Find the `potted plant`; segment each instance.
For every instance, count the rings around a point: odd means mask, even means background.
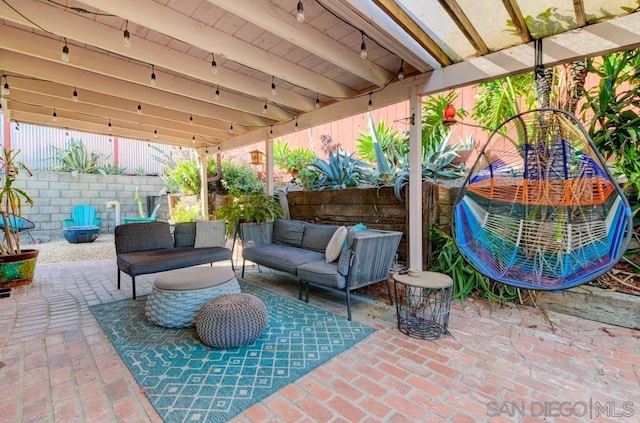
[[[22,208],[23,202],[32,206],[34,202],[24,190],[14,186],[18,173],[23,170],[31,176],[31,171],[21,162],[16,159],[19,151],[3,148],[3,154],[0,158],[0,167],[5,172],[0,189],[0,217],[5,234],[4,240],[0,244],[0,288],[8,288],[30,284],[33,280],[37,257],[39,251],[35,249],[23,250],[20,244],[20,227],[22,220]]]
[[[230,191],[231,199],[228,204],[219,208],[216,214],[217,218],[226,220],[228,230],[234,233],[239,223],[254,222],[259,223],[274,220],[283,216],[283,212],[278,201],[274,197],[260,193],[241,194],[233,189]]]

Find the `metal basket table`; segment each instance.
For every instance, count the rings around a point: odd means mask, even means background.
[[[411,337],[429,340],[439,339],[442,334],[448,333],[448,328],[453,281],[449,276],[439,273],[422,271],[415,275],[402,275],[394,274],[395,286],[396,307],[399,331]]]

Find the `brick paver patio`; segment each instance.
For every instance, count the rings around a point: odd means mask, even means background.
[[[534,308],[516,306],[492,307],[483,301],[454,302],[450,322],[451,334],[435,342],[408,338],[395,328],[395,309],[366,299],[355,302],[354,319],[380,329],[364,341],[234,418],[235,422],[458,422],[559,421],[634,422],[640,417],[640,332],[554,313],[548,314],[556,329]],[[88,310],[88,305],[131,297],[129,278],[123,276],[123,290],[115,290],[116,272],[115,260],[38,265],[36,280],[31,286],[15,289],[11,297],[0,301],[0,422],[151,422],[161,421]],[[297,298],[297,285],[288,277],[252,268],[245,279]],[[345,316],[344,297],[338,293],[311,290],[311,303]],[[137,278],[140,296],[149,292],[154,275]]]

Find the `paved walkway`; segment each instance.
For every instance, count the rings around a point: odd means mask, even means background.
[[[632,422],[640,420],[640,332],[553,313],[548,315],[556,329],[534,308],[513,306],[493,308],[482,301],[454,302],[450,323],[451,335],[434,342],[412,339],[396,331],[394,309],[379,303],[357,300],[353,318],[380,329],[359,344],[237,416],[234,422],[460,422],[561,421]],[[129,278],[125,276],[123,290],[115,290],[116,268],[114,260],[38,265],[36,280],[31,286],[18,288],[9,299],[0,299],[0,422],[157,422],[158,416],[91,315],[88,305],[131,297]],[[297,285],[287,278],[267,271],[259,273],[254,267],[245,278],[297,298]],[[311,304],[345,315],[343,295],[311,289]],[[149,294],[153,275],[137,278],[138,294]]]

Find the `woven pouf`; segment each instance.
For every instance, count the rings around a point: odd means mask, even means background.
[[[215,348],[229,348],[241,346],[251,342],[259,337],[268,324],[268,312],[263,302],[257,297],[250,294],[241,293],[225,295],[208,300],[200,309],[196,318],[196,329],[199,336],[204,343]]]
[[[147,299],[145,310],[145,314],[148,320],[156,325],[169,328],[181,328],[192,327],[195,323],[196,314],[201,306],[209,299],[222,295],[234,293],[240,293],[240,287],[233,271],[228,269],[211,267],[192,267],[165,272],[158,276],[155,280],[153,290]]]

